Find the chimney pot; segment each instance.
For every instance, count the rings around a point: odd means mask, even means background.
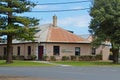
[[[53,27],[57,27],[57,16],[55,14],[53,17]]]

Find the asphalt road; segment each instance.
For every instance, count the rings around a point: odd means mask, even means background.
[[[29,77],[42,78],[47,78],[49,80],[120,80],[120,67],[59,67],[55,66],[57,67],[0,67],[0,75],[15,76]]]

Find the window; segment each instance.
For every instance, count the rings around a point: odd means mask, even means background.
[[[2,39],[0,37],[0,43],[2,43]]]
[[[19,57],[20,53],[20,46],[18,46],[17,49],[18,53],[17,54]]]
[[[28,55],[31,55],[31,46],[28,46]]]
[[[92,55],[95,55],[96,53],[96,48],[93,47],[92,50]]]
[[[55,46],[53,47],[54,55],[60,55],[60,47],[59,46]]]
[[[79,56],[80,54],[80,47],[75,47],[75,56]]]
[[[7,54],[7,49],[8,48],[4,47],[4,56],[8,55]]]

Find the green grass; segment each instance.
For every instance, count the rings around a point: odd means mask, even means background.
[[[65,65],[79,66],[119,66],[120,68],[120,64],[113,64],[112,62],[108,62],[96,61],[53,61],[55,62],[51,62],[53,63]],[[9,64],[7,64],[6,65],[5,60],[0,60],[0,66],[6,66],[11,67],[9,66],[14,67],[12,66],[17,67],[30,67],[34,66],[32,67],[43,66],[56,66],[54,65],[50,64],[52,65],[48,64],[35,62],[29,61],[24,61],[14,60],[13,63]]]
[[[113,64],[112,62],[108,62],[96,61],[61,61],[57,62],[58,61],[54,62],[54,63],[66,65],[79,66],[120,66],[120,64]]]
[[[34,66],[53,66],[49,64],[34,62],[30,61],[16,61],[18,60],[12,61],[14,62],[10,64],[6,64],[5,60],[0,60],[0,66],[22,66],[20,67],[31,66],[29,67]]]

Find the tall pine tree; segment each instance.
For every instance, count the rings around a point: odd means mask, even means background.
[[[21,16],[17,16],[17,14],[21,14],[25,12],[29,12],[35,5],[34,3],[29,0],[0,0],[0,35],[7,35],[7,56],[6,63],[10,63],[14,62],[12,60],[12,50],[13,52],[12,45],[12,41],[15,37],[15,39],[26,40],[33,40],[31,41],[35,40],[32,38],[34,38],[35,28],[32,26],[38,25],[38,21],[40,20],[33,18],[32,18]]]

